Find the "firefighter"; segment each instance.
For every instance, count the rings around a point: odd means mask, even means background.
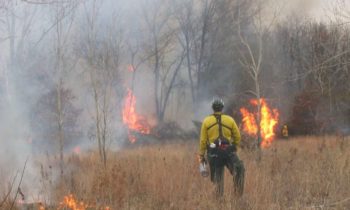
[[[288,129],[287,125],[284,125],[282,129],[282,136],[284,139],[288,139],[289,136]]]
[[[202,123],[200,137],[200,150],[199,152],[200,162],[206,162],[205,155],[206,151],[209,164],[211,181],[215,184],[217,196],[222,196],[224,189],[224,168],[227,167],[233,178],[236,194],[243,195],[245,169],[243,163],[239,158],[237,154],[237,151],[241,138],[239,130],[233,118],[222,113],[224,106],[223,100],[218,98],[213,100],[212,104],[213,114],[206,117]]]

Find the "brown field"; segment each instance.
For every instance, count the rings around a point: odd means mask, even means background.
[[[108,165],[106,169],[99,164],[98,154],[93,153],[70,157],[67,162],[69,172],[59,181],[51,194],[53,201],[58,203],[64,195],[72,193],[80,200],[93,206],[108,206],[112,209],[182,209],[186,210],[225,209],[245,209],[249,210],[278,209],[350,209],[350,139],[331,137],[305,137],[282,141],[276,141],[271,148],[262,151],[260,160],[258,161],[256,152],[241,150],[239,153],[246,166],[246,179],[245,192],[242,198],[236,198],[233,193],[232,186],[232,179],[227,170],[225,178],[225,196],[219,200],[214,199],[214,189],[208,178],[202,178],[198,171],[198,164],[196,155],[197,149],[196,142],[149,146],[123,150],[109,154]]]

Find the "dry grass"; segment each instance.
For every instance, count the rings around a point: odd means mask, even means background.
[[[225,182],[225,197],[221,200],[215,200],[213,194],[213,187],[208,178],[202,178],[199,174],[196,154],[197,146],[196,142],[167,145],[150,146],[124,150],[118,152],[110,153],[106,170],[99,163],[98,156],[94,153],[70,157],[68,163],[70,172],[61,179],[53,193],[54,200],[59,201],[64,194],[72,193],[84,201],[97,206],[107,205],[114,209],[184,209],[188,210],[219,209],[318,209],[350,209],[350,191],[350,139],[338,139],[334,137],[304,137],[282,141],[278,141],[270,148],[262,151],[260,161],[257,161],[257,154],[249,151],[240,151],[240,157],[244,161],[246,169],[246,184],[245,193],[242,198],[235,198],[232,189],[232,179],[226,169]]]

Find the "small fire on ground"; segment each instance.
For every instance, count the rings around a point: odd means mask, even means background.
[[[104,210],[111,210],[110,207],[103,207],[97,208],[91,205],[89,205],[85,203],[82,201],[77,201],[77,200],[74,195],[70,194],[66,196],[65,195],[63,200],[60,204],[58,210],[63,210],[67,209],[72,210],[85,210],[93,208],[95,209]]]
[[[86,210],[89,206],[83,202],[78,202],[72,194],[66,196],[64,196],[64,200],[60,203],[60,205],[58,209],[64,209],[68,208],[72,210]]]
[[[279,113],[277,109],[271,109],[268,105],[265,99],[261,98],[260,101],[261,108],[260,113],[260,125],[258,128],[257,121],[258,113],[251,112],[246,108],[241,108],[240,111],[243,117],[242,121],[243,123],[243,131],[252,136],[257,137],[258,133],[258,129],[260,126],[260,131],[262,140],[261,143],[261,147],[265,148],[270,146],[273,141],[275,137],[275,128],[278,123]],[[259,100],[255,99],[250,100],[250,103],[255,109],[258,105],[258,101]]]
[[[133,132],[144,134],[150,134],[151,130],[151,126],[148,123],[145,117],[141,115],[136,112],[136,98],[131,89],[127,89],[127,94],[124,100],[124,104],[122,112],[123,122],[128,128],[128,137],[130,142],[134,143],[137,139]]]
[[[69,195],[64,196],[63,200],[57,205],[46,206],[45,204],[41,202],[29,203],[25,203],[22,199],[18,204],[21,210],[22,209],[27,209],[46,210],[52,209],[61,210],[93,210],[91,209],[98,210],[110,210],[112,209],[108,206],[103,206],[105,205],[100,206],[89,204],[80,200],[80,202],[73,194],[69,194]]]

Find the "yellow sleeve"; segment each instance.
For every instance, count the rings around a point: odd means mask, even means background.
[[[233,136],[233,144],[237,146],[239,146],[241,139],[241,137],[239,129],[236,123],[235,122],[234,120],[233,122],[232,132]]]
[[[208,139],[207,132],[207,127],[205,121],[203,121],[200,134],[200,143],[199,148],[200,146],[199,150],[200,149],[199,153],[200,155],[204,155],[207,148],[207,137]]]

